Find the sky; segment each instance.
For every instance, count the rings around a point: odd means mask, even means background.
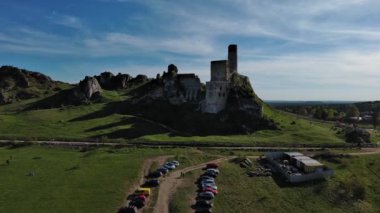
[[[11,65],[47,74],[54,79],[72,83],[76,83],[87,75],[96,75],[106,70],[116,73],[143,74],[153,77],[167,69],[167,65],[173,63],[178,67],[180,73],[196,73],[204,83],[210,79],[210,61],[227,59],[227,45],[238,44],[238,72],[249,77],[256,93],[264,100],[344,100],[357,101],[380,100],[380,1],[376,0],[193,0],[13,0],[0,0],[0,65]]]

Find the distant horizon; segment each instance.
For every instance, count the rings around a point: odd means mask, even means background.
[[[283,1],[269,0],[265,1],[199,0],[189,1],[89,0],[78,1],[70,0],[54,2],[43,0],[27,1],[1,0],[0,5],[2,12],[0,16],[0,56],[2,64],[8,64],[42,72],[55,79],[73,83],[77,82],[85,76],[92,76],[108,70],[114,73],[143,74],[154,76],[166,69],[168,64],[175,64],[181,73],[195,73],[203,81],[208,81],[210,77],[210,61],[227,58],[227,45],[238,44],[238,72],[249,77],[257,94],[264,99],[283,99],[284,94],[292,100],[380,100],[380,21],[380,1],[372,0],[341,0],[332,2],[328,0],[312,1]]]

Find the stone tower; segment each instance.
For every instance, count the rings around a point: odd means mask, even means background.
[[[229,74],[231,74],[237,72],[237,62],[238,58],[237,53],[237,46],[236,44],[232,44],[228,46],[228,64]]]
[[[224,109],[226,104],[227,99],[229,90],[229,83],[230,77],[232,73],[237,72],[237,45],[233,44],[228,46],[228,60],[211,61],[211,68],[210,66],[211,74],[211,80],[208,82],[206,82],[206,98],[204,107],[202,109],[203,112],[212,113],[217,113]]]

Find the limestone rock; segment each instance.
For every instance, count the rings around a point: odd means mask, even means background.
[[[96,78],[92,77],[86,76],[84,80],[80,81],[79,85],[75,88],[73,90],[72,95],[69,102],[76,104],[81,103],[87,103],[91,101],[92,100],[96,100],[100,98],[102,90],[101,87]]]
[[[243,111],[253,116],[258,117],[262,117],[262,103],[261,101],[254,92],[251,85],[248,77],[235,73],[231,77],[230,87],[227,100],[226,107],[227,111]]]
[[[12,102],[11,98],[10,100],[6,93],[0,92],[0,105],[3,104],[11,103]]]

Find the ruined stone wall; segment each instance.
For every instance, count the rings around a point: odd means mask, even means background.
[[[184,95],[186,100],[191,101],[195,101],[198,99],[198,95],[200,91],[201,85],[199,78],[183,78],[179,79],[180,84],[183,89],[185,94]]]
[[[231,74],[237,72],[237,62],[238,58],[237,51],[237,46],[236,44],[232,44],[228,46],[228,68],[229,74]]]
[[[206,100],[203,112],[212,113],[217,113],[225,108],[226,103],[228,95],[229,87],[229,82],[227,81],[209,81],[211,82],[206,82]]]
[[[211,81],[227,81],[228,79],[228,71],[227,60],[222,60],[218,61],[211,61],[211,69],[210,67],[211,73]]]

